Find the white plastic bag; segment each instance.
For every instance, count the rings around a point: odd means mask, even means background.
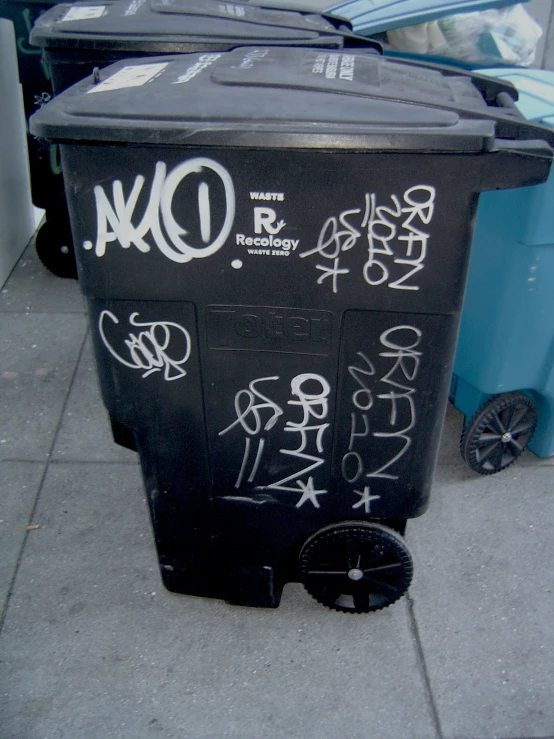
[[[414,53],[423,54],[448,55],[447,42],[439,27],[438,22],[434,21],[392,30],[387,33],[388,42],[394,49]]]
[[[542,34],[542,30],[535,20],[528,14],[520,3],[506,8],[461,14],[448,17],[431,22],[394,30],[387,33],[388,41],[394,49],[408,52],[444,56],[483,66],[498,64],[528,66],[534,62],[537,44]]]

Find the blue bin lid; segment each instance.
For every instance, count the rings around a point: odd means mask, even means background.
[[[516,104],[528,120],[534,121],[554,128],[554,72],[545,70],[538,70],[515,68],[500,68],[496,69],[480,69],[479,73],[513,83],[519,93],[519,98]]]
[[[330,7],[325,12],[333,13],[346,18],[353,24],[355,32],[364,35],[371,35],[385,31],[431,21],[452,15],[468,12],[473,12],[513,5],[515,0],[446,0],[364,0],[354,0],[350,2],[341,3]],[[524,3],[528,0],[519,0]]]

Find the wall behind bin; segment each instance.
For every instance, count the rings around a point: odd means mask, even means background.
[[[10,273],[33,234],[35,227],[35,217],[31,199],[29,170],[26,137],[26,124],[18,72],[14,27],[11,21],[0,19],[0,287],[4,284]]]
[[[552,26],[552,11],[553,5],[552,0],[531,0],[531,2],[526,3],[524,7],[527,11],[539,24],[543,31],[543,35],[538,44],[535,62],[532,66],[534,68],[552,68],[554,65],[547,66],[548,60],[548,55],[550,36],[554,42],[554,29]],[[552,50],[554,53],[554,43],[550,43]],[[554,54],[551,61],[554,62]]]
[[[544,31],[542,62],[542,69],[554,70],[554,3],[550,0],[534,0],[530,4],[530,9],[535,10],[534,6],[540,4],[544,4],[544,9],[540,8],[543,13],[543,17],[536,16]]]

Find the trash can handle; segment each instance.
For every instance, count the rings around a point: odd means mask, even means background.
[[[496,102],[499,107],[503,108],[506,113],[513,116],[526,121],[525,117],[518,108],[513,98],[505,91],[502,91],[497,94],[496,98]]]
[[[376,40],[361,36],[352,31],[349,27],[343,24],[337,26],[337,30],[344,38],[348,38],[349,48],[342,50],[346,53],[348,53],[349,49],[361,49],[366,51],[369,53],[383,55],[384,53],[382,44]]]
[[[342,36],[349,39],[349,49],[357,48],[364,49],[370,53],[377,53],[383,56],[383,45],[377,40],[357,34],[353,30],[351,20],[331,13],[324,12],[320,15],[335,27],[336,31]],[[348,50],[343,50],[347,53]]]

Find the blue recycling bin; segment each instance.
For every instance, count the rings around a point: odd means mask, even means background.
[[[490,475],[513,463],[526,447],[540,457],[554,456],[554,175],[545,184],[511,191],[486,193],[480,198],[451,389],[451,400],[465,416],[465,427],[461,444],[462,456],[475,471]],[[481,70],[486,74],[514,83],[520,94],[518,106],[528,119],[554,127],[554,72],[539,70]]]

